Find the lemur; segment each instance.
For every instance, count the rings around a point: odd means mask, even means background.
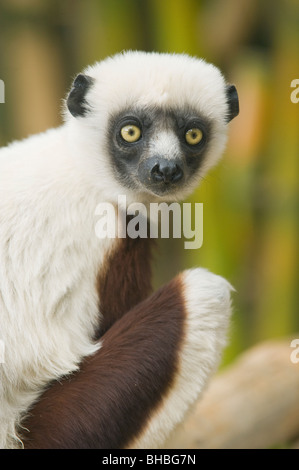
[[[0,338],[5,346],[5,359],[0,366],[0,448],[160,448],[171,432],[201,395],[210,377],[218,366],[226,340],[231,308],[231,286],[225,279],[202,268],[187,269],[152,294],[151,281],[151,238],[98,238],[95,234],[95,208],[100,202],[107,201],[115,205],[119,194],[125,195],[129,202],[178,201],[192,193],[208,170],[218,161],[225,147],[228,124],[239,112],[238,97],[235,86],[226,83],[218,68],[200,59],[183,54],[151,53],[128,50],[88,67],[76,77],[64,103],[64,121],[61,126],[10,144],[0,150]]]

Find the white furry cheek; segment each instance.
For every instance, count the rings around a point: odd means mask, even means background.
[[[100,193],[105,194],[107,198],[110,192],[114,192],[119,189],[110,164],[110,159],[108,154],[105,150],[106,146],[106,142],[103,136],[104,134],[102,130],[103,123],[100,120],[97,127],[94,122],[89,122],[90,118],[85,117],[83,118],[72,118],[67,124],[67,138],[69,153],[69,157],[72,165],[80,172],[81,178],[85,181],[87,185],[91,185],[95,188],[99,188]]]

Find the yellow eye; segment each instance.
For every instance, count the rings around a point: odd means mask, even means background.
[[[141,130],[138,126],[130,124],[125,126],[121,129],[121,135],[123,139],[127,142],[132,143],[138,141],[141,136]]]
[[[194,128],[188,130],[185,135],[186,142],[191,145],[195,145],[199,143],[202,139],[203,137],[203,133],[200,129],[196,128]]]

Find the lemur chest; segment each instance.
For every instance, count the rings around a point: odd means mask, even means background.
[[[75,214],[65,202],[47,210],[36,210],[37,217],[28,218],[28,211],[18,211],[17,230],[13,230],[13,222],[4,230],[2,239],[7,243],[0,243],[0,272],[0,312],[0,317],[5,319],[2,330],[7,346],[7,367],[16,369],[18,375],[31,380],[33,374],[39,383],[70,372],[77,368],[84,357],[94,352],[98,346],[96,340],[122,315],[150,293],[150,239],[101,239],[96,236],[94,210],[83,208]],[[22,354],[15,358],[15,351],[20,349],[22,344]],[[18,325],[17,332],[14,325]]]
[[[51,218],[43,216],[44,212],[40,212],[40,218],[28,221],[25,216],[19,215],[18,224],[19,230],[14,230],[13,226],[2,227],[3,235],[0,245],[0,298],[1,339],[6,343],[6,367],[15,369],[17,375],[31,380],[33,376],[42,382],[74,370],[85,356],[95,351],[95,334],[101,321],[98,277],[103,267],[106,255],[116,241],[112,239],[101,240],[95,235],[93,214],[82,213],[82,217],[73,217],[66,212],[59,213],[58,206],[56,217]]]

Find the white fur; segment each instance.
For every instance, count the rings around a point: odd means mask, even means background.
[[[180,144],[179,140],[174,131],[170,130],[162,130],[156,134],[153,138],[150,144],[150,151],[152,155],[163,155],[163,158],[170,160],[174,158],[180,154]]]
[[[221,353],[225,345],[231,311],[230,294],[232,288],[228,282],[221,277],[201,268],[184,271],[181,275],[184,289],[186,320],[184,339],[179,352],[179,367],[173,384],[167,395],[154,413],[140,436],[130,444],[130,448],[160,448],[170,433],[183,419],[187,411],[195,402],[203,391],[210,377],[219,364]]]
[[[225,96],[225,83],[218,69],[202,61],[185,56],[149,54],[133,52],[111,58],[86,69],[86,73],[95,78],[95,83],[86,95],[92,111],[84,117],[75,118],[65,111],[65,123],[60,127],[12,144],[0,150],[0,339],[5,343],[5,363],[0,365],[0,448],[18,446],[16,427],[22,415],[49,381],[75,370],[83,357],[95,351],[100,346],[91,341],[98,315],[98,302],[95,280],[105,254],[114,242],[110,240],[99,240],[95,234],[95,209],[100,202],[117,202],[118,194],[126,194],[129,202],[144,198],[125,189],[114,177],[106,150],[106,138],[107,124],[110,114],[132,103],[144,106],[150,104],[179,106],[190,104],[215,121],[213,140],[203,173],[218,160],[225,144],[227,106]],[[215,281],[207,275],[205,312],[197,306],[203,295],[202,291],[197,295],[198,274],[186,275],[187,299],[189,303],[190,321],[195,341],[188,334],[182,356],[182,374],[178,380],[181,384],[194,369],[199,373],[194,392],[186,401],[191,401],[204,382],[214,364],[222,338],[220,310],[207,319],[207,312],[220,304],[215,292]],[[196,354],[202,355],[207,365],[196,365]],[[199,328],[203,324],[208,336]],[[177,410],[178,417],[182,415],[183,410]]]

